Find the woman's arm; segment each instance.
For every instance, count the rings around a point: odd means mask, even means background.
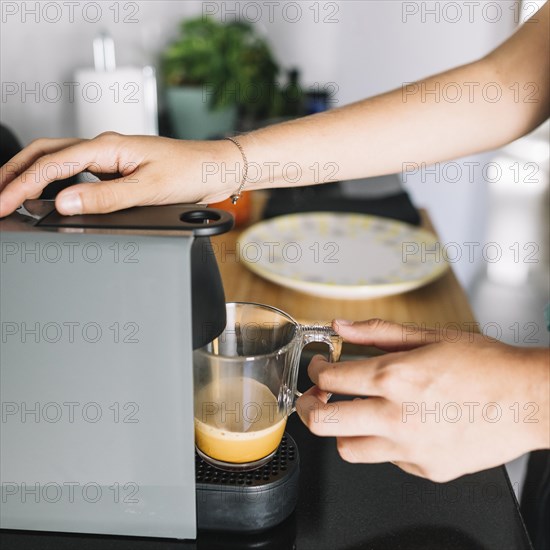
[[[498,147],[527,133],[547,118],[550,92],[548,61],[548,7],[547,3],[505,43],[481,60],[429,78],[412,85],[338,109],[259,130],[239,138],[251,165],[247,189],[302,185],[400,172],[406,162],[431,163]],[[228,197],[239,185],[243,166],[239,150],[229,141],[201,142],[137,136],[124,136],[110,133],[91,140],[67,139],[41,139],[32,143],[2,168],[0,175],[0,217],[12,213],[25,199],[38,197],[45,186],[55,179],[62,179],[86,170],[99,174],[113,174],[117,179],[95,183],[79,184],[63,191],[56,199],[56,207],[64,214],[107,212],[132,206],[184,202],[214,202]],[[501,94],[499,101],[492,101],[497,93]],[[439,94],[425,93],[439,88]],[[456,102],[453,93],[461,95]]]
[[[405,162],[429,164],[499,147],[524,135],[542,123],[550,115],[549,26],[549,8],[548,3],[508,40],[486,57],[478,61],[431,77],[412,85],[335,110],[260,130],[241,138],[249,159],[257,163],[276,162],[281,167],[295,161],[301,166],[304,177],[298,184],[323,183],[312,179],[314,173],[307,168],[315,163],[335,162],[340,167],[335,179],[349,179],[400,172]],[[270,187],[266,170],[264,178],[252,188]],[[279,171],[277,181],[285,181]]]

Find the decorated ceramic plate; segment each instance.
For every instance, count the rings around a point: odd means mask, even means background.
[[[277,284],[313,295],[341,299],[366,299],[401,293],[420,287],[440,277],[449,268],[441,247],[434,233],[395,220],[362,214],[344,213],[302,213],[276,217],[253,225],[239,237],[238,251],[240,259],[253,272]]]

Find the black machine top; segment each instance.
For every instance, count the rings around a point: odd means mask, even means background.
[[[176,205],[137,207],[105,214],[90,214],[70,216],[63,216],[54,209],[48,214],[37,222],[35,226],[47,228],[85,228],[108,229],[161,230],[182,230],[189,231],[196,236],[212,236],[229,231],[234,225],[233,217],[228,212],[199,205],[178,204]]]

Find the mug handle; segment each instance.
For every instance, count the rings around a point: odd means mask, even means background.
[[[338,362],[340,358],[342,350],[343,340],[330,326],[320,325],[299,325],[302,332],[302,343],[300,351],[307,345],[314,342],[319,342],[327,344],[329,348],[329,362]],[[303,394],[296,389],[295,392],[294,403],[291,412],[295,411],[295,400]],[[330,398],[332,394],[328,393],[328,398]]]

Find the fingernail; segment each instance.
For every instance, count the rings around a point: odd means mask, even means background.
[[[349,326],[353,325],[353,321],[341,319],[337,319],[333,322],[338,326]]]
[[[64,215],[73,215],[82,213],[83,208],[81,199],[79,193],[69,193],[61,196],[58,200],[58,205]]]

